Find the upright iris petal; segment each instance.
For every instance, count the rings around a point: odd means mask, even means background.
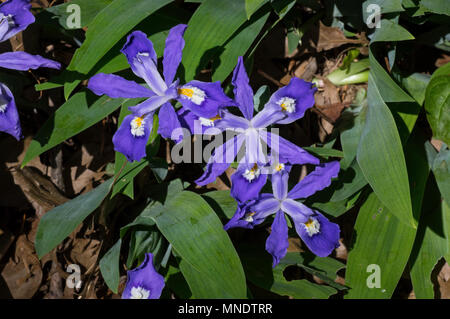
[[[30,11],[31,7],[29,0],[9,0],[0,4],[0,43],[7,40],[18,33],[26,29],[30,24],[34,23],[35,19],[33,15]]]
[[[339,169],[339,162],[331,162],[320,166],[295,186],[292,191],[288,192],[289,169],[276,169],[272,176],[272,182],[273,194],[262,194],[256,199],[240,206],[234,216],[224,228],[226,229],[237,227],[251,228],[255,225],[263,222],[269,215],[276,214],[272,227],[272,231],[266,242],[266,249],[273,257],[274,268],[285,255],[288,247],[288,230],[285,218],[285,213],[293,220],[296,231],[310,250],[318,256],[323,257],[328,256],[335,248],[339,247],[340,230],[338,225],[330,222],[326,217],[316,211],[312,210],[296,200],[305,194],[309,196],[331,184],[331,179],[337,176]]]
[[[224,94],[219,82],[209,83],[198,81],[192,81],[183,85],[179,85],[179,80],[175,78],[178,67],[181,61],[184,44],[183,36],[187,26],[181,23],[171,29],[166,40],[163,61],[163,78],[159,72],[157,56],[152,43],[142,31],[135,31],[130,34],[121,52],[125,55],[134,74],[143,79],[150,89],[148,89],[134,82],[126,80],[114,75],[98,74],[90,79],[88,86],[95,94],[100,95],[105,94],[114,98],[131,98],[140,97],[148,99],[137,105],[129,108],[133,115],[142,118],[158,111],[159,119],[159,134],[165,138],[170,138],[179,143],[182,138],[181,130],[182,125],[191,127],[192,117],[188,115],[191,111],[196,117],[208,120],[217,116],[221,108],[229,105],[233,101]],[[124,148],[124,145],[116,146],[116,149],[126,149],[128,158],[140,158],[145,152],[145,144],[140,140],[131,144],[135,146],[131,153],[131,147]],[[171,104],[174,99],[182,104],[184,109],[182,113],[184,118],[180,120],[179,116]],[[126,130],[119,129],[121,137],[114,140],[120,143],[125,135]],[[141,148],[138,152],[137,147]]]
[[[165,285],[163,276],[156,272],[153,263],[153,256],[151,253],[147,253],[143,262],[138,268],[128,271],[128,276],[126,285],[122,295],[122,299],[156,299],[160,298],[163,289]]]

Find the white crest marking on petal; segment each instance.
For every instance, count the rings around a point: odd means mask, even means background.
[[[287,112],[288,113],[292,113],[296,110],[295,109],[296,100],[292,98],[288,97],[284,97],[280,99],[277,104],[282,108],[282,110]]]
[[[313,217],[309,217],[308,221],[305,223],[304,224],[306,230],[309,236],[311,237],[316,234],[320,232],[320,225],[319,221],[315,218]]]
[[[178,90],[179,95],[183,98],[189,99],[189,100],[198,105],[199,105],[203,103],[206,97],[206,93],[202,90],[198,88],[193,86],[188,85],[180,88]]]
[[[250,182],[251,182],[255,179],[259,177],[260,173],[261,172],[259,167],[255,163],[254,167],[249,170],[250,169],[246,169],[242,176]]]
[[[150,291],[142,287],[138,286],[139,287],[133,287],[131,290],[131,294],[130,299],[148,299],[150,295]]]
[[[130,128],[130,130],[132,135],[135,136],[139,137],[145,135],[145,129],[144,131],[145,125],[145,120],[141,117],[134,117],[134,118],[130,123],[131,130]]]

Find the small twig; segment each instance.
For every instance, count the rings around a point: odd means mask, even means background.
[[[121,174],[125,166],[128,162],[128,160],[126,159],[119,171],[117,175],[115,177],[113,182],[111,186],[111,188],[112,190],[114,186]]]
[[[284,85],[280,82],[269,75],[263,71],[259,69],[256,71],[262,76],[268,80],[272,82],[279,87],[283,87]]]

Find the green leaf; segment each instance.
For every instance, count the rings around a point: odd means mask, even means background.
[[[230,195],[230,190],[224,190],[220,191],[212,191],[201,195],[215,211],[218,216],[222,218],[231,219],[236,211],[237,209],[237,203],[235,199]]]
[[[444,14],[450,16],[450,3],[446,0],[421,0],[420,4],[426,8],[430,11],[439,14]]]
[[[93,125],[117,109],[127,99],[111,99],[107,96],[103,96],[99,98],[92,93],[88,92],[81,92],[76,94],[54,112],[41,128],[36,135],[28,148],[22,164],[22,168],[31,160],[69,138],[79,133]]]
[[[373,36],[371,42],[383,42],[400,41],[411,40],[415,39],[414,36],[401,26],[399,24],[387,19],[381,19],[381,27],[376,29],[376,31]]]
[[[213,67],[212,81],[224,81],[232,71],[236,65],[239,56],[244,56],[262,29],[270,14],[270,6],[266,6],[265,9],[261,9],[257,14],[253,15],[251,19],[243,24],[235,33],[223,46],[223,53],[214,60]],[[220,64],[216,66],[219,62]]]
[[[449,149],[443,145],[440,151],[435,158],[432,166],[432,170],[438,184],[441,195],[448,205],[450,206],[450,149]]]
[[[67,22],[69,17],[74,14],[74,11],[68,10],[68,6],[75,5],[79,6],[80,17],[81,23],[80,28],[88,26],[98,13],[110,4],[111,4],[113,0],[98,0],[94,1],[90,0],[71,0],[70,2],[51,7],[45,9],[46,12],[50,12],[53,16],[52,19],[57,18],[60,25],[64,28],[69,30],[73,30],[75,28],[72,26],[67,26]]]
[[[367,112],[365,124],[357,152],[357,161],[365,177],[379,198],[389,209],[394,216],[398,217],[400,221],[412,227],[416,227],[412,212],[408,177],[405,159],[401,142],[393,116],[381,97],[379,90],[371,74],[369,77],[368,100],[369,105]]]
[[[110,179],[88,193],[81,195],[72,200],[54,208],[45,214],[40,221],[36,235],[35,244],[36,251],[40,259],[59,244],[63,240],[72,233],[72,232],[79,224],[101,204],[109,192],[113,180]]]
[[[209,61],[224,51],[223,45],[247,20],[244,1],[240,0],[217,1],[215,0],[205,0],[194,13],[190,20],[184,37],[186,44],[183,53],[182,63],[185,69],[185,82],[192,80],[202,67],[206,66]],[[237,62],[233,61],[233,66]]]
[[[427,112],[427,117],[433,132],[434,137],[441,140],[446,144],[450,144],[450,129],[449,131],[450,123],[450,74],[446,74],[448,75],[433,76],[426,90],[425,104],[425,108]]]
[[[121,246],[122,241],[123,240],[119,239],[102,258],[99,263],[100,270],[103,278],[108,287],[115,293],[118,293],[118,289],[120,277],[119,263]]]
[[[245,8],[247,16],[247,19],[251,19],[249,18],[261,7],[270,0],[245,0]]]
[[[86,38],[82,45],[75,53],[67,70],[87,75],[91,70],[100,60],[120,39],[126,35],[140,22],[158,9],[171,2],[171,0],[154,0],[150,1],[144,0],[134,0],[132,6],[128,0],[114,0],[111,4],[98,13],[90,25],[86,34]],[[70,83],[65,83],[65,94],[66,100],[74,88],[74,85]]]
[[[264,107],[265,105],[269,100],[271,96],[270,88],[266,85],[262,85],[254,94],[253,100],[254,102],[254,108],[256,112],[260,112]]]
[[[282,296],[288,296],[300,299],[325,299],[337,292],[334,288],[324,285],[317,285],[305,279],[287,281],[283,274],[286,264],[280,264],[272,269],[272,259],[268,253],[264,251],[264,247],[250,247],[247,245],[240,248],[239,252],[244,265],[247,278],[252,283],[257,286]]]
[[[388,210],[377,197],[375,193],[371,193],[366,201],[361,208],[357,218],[353,235],[354,246],[351,249],[348,256],[346,274],[346,285],[351,288],[345,298],[372,299],[387,298],[391,297],[407,263],[413,244],[416,230],[402,223],[392,214]],[[376,276],[375,272],[367,267],[370,265],[379,265],[380,274],[380,286],[371,288],[366,283],[374,283],[369,276]]]
[[[316,156],[325,157],[325,158],[332,157],[344,157],[344,153],[342,151],[334,149],[322,147],[303,147],[303,149],[307,151]]]
[[[448,208],[446,204],[441,199],[434,177],[430,175],[425,193],[426,195],[422,209],[423,209],[412,254],[410,258],[411,270],[411,278],[415,295],[419,299],[434,299],[434,288],[431,279],[431,274],[438,260],[447,254],[449,238],[445,229],[445,221]]]
[[[244,273],[239,258],[218,217],[212,209],[201,196],[191,192],[183,191],[168,199],[163,208],[156,210],[152,216],[163,235],[172,245],[176,252],[188,266],[181,269],[190,287],[194,297],[199,298],[246,298],[246,285]],[[201,285],[202,281],[210,282],[208,285]]]

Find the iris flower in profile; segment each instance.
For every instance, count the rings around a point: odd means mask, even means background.
[[[163,276],[157,273],[153,265],[153,256],[151,253],[147,253],[143,262],[140,266],[132,270],[128,271],[127,277],[128,276],[126,285],[122,295],[122,299],[156,299],[160,298],[163,289],[165,285]]]
[[[205,172],[196,182],[200,186],[206,185],[212,182],[226,170],[234,160],[241,148],[245,145],[245,156],[239,160],[238,170],[233,174],[235,183],[244,183],[238,187],[249,192],[238,192],[241,196],[240,201],[248,200],[249,196],[260,190],[264,185],[266,177],[261,174],[261,167],[268,163],[269,159],[262,148],[266,145],[271,149],[271,153],[276,153],[291,164],[319,164],[319,160],[301,148],[277,135],[267,131],[267,127],[273,124],[288,124],[302,117],[307,109],[314,105],[314,94],[316,90],[312,84],[297,78],[293,78],[288,85],[280,89],[274,93],[262,111],[254,115],[253,91],[249,84],[249,79],[244,66],[243,58],[239,57],[237,65],[233,73],[232,83],[234,87],[234,100],[244,117],[237,116],[224,109],[220,110],[220,115],[210,119],[214,123],[214,127],[227,131],[231,131],[237,135],[215,149],[207,164]]]
[[[163,61],[163,78],[159,72],[157,66],[157,56],[152,43],[142,31],[134,31],[129,35],[125,44],[121,51],[126,57],[131,68],[135,75],[143,79],[149,88],[143,86],[133,81],[126,80],[116,75],[100,73],[91,78],[88,85],[89,89],[98,95],[106,95],[112,98],[148,98],[143,102],[128,109],[133,113],[126,116],[113,138],[115,150],[124,154],[129,161],[138,161],[146,156],[145,149],[152,128],[154,115],[159,109],[159,124],[158,133],[165,138],[171,138],[178,143],[182,138],[181,130],[177,130],[181,125],[176,112],[170,102],[174,100],[179,101],[183,107],[189,110],[198,116],[209,117],[215,116],[220,108],[230,104],[232,100],[226,96],[221,87],[219,82],[210,83],[194,80],[180,86],[178,79],[174,80],[178,67],[181,62],[183,49],[185,44],[183,37],[187,25],[179,24],[171,29],[166,40]]]
[[[30,11],[31,6],[28,0],[9,0],[0,4],[0,42],[6,41],[18,33],[26,29],[30,24],[34,23],[35,19],[33,15]],[[22,132],[18,113],[13,94],[5,84],[0,83],[0,131],[5,132],[20,140],[22,136]],[[24,71],[31,69],[36,69],[40,67],[44,67],[56,69],[61,68],[59,63],[42,57],[38,55],[33,55],[20,51],[8,52],[0,54],[0,67],[10,69]]]
[[[335,161],[317,166],[314,171],[309,174],[288,192],[288,183],[290,166],[280,163],[271,176],[273,194],[263,193],[256,199],[239,206],[234,216],[224,227],[225,230],[236,227],[251,228],[262,223],[268,216],[276,214],[271,228],[271,232],[266,242],[266,250],[273,256],[273,267],[275,267],[286,254],[288,246],[288,228],[285,213],[289,216],[293,222],[297,233],[309,249],[319,257],[327,257],[335,248],[339,247],[339,240],[340,230],[338,225],[331,222],[323,215],[316,211],[295,200],[304,199],[325,188],[331,184],[331,179],[337,177],[340,169],[339,162]]]

